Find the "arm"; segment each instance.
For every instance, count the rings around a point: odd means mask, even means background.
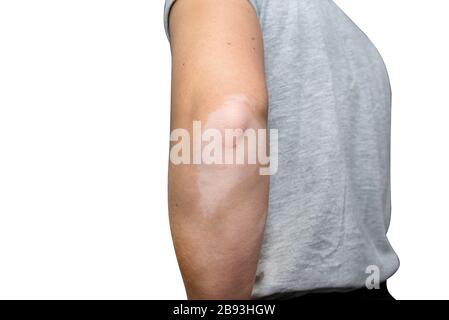
[[[238,164],[222,165],[216,164],[176,165],[171,162],[169,168],[169,206],[170,222],[175,249],[189,299],[249,299],[252,291],[266,218],[269,178],[259,174],[259,164]],[[170,19],[170,29],[173,65],[172,92],[172,111],[171,120],[172,130],[180,128],[186,129],[192,138],[192,122],[200,119],[203,129],[214,128],[224,135],[225,129],[266,129],[267,109],[267,94],[265,85],[263,61],[263,44],[257,16],[247,0],[178,0],[172,9]],[[242,148],[243,138],[223,142],[223,152]]]

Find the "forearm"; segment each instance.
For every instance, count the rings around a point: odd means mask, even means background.
[[[257,166],[241,165],[217,166],[213,165],[179,166],[170,165],[169,174],[169,201],[170,221],[175,248],[189,299],[246,299],[250,297],[254,281],[266,216],[267,202],[268,178],[260,175]]]

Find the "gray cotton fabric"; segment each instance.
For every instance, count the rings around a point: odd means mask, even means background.
[[[379,270],[379,281],[387,280],[398,269],[399,261],[386,236],[390,221],[391,204],[390,195],[390,143],[391,91],[387,72],[381,56],[366,35],[330,0],[251,0],[260,22],[264,40],[266,78],[269,94],[269,128],[279,129],[279,170],[270,180],[269,208],[267,224],[253,294],[253,298],[286,298],[310,292],[344,291],[365,286],[366,279],[373,270]],[[175,0],[167,0],[165,8],[165,25],[168,33],[168,13]]]

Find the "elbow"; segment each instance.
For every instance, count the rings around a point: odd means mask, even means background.
[[[210,151],[210,147],[212,142],[214,152],[209,152],[203,153],[203,156],[208,156],[212,160],[206,163],[235,164],[256,164],[257,150],[260,134],[265,135],[267,119],[267,104],[265,98],[254,99],[251,95],[241,94],[227,96],[217,100],[213,107],[202,113],[201,121],[202,139],[203,137],[202,145],[206,151]],[[221,141],[217,146],[217,140]],[[215,154],[218,149],[219,155]]]
[[[206,106],[206,110],[202,110],[199,112],[201,121],[204,125],[203,128],[206,129],[210,128],[218,130],[223,133],[227,130],[235,130],[260,129],[266,127],[268,104],[264,94],[260,98],[255,98],[251,95],[247,94],[235,94],[216,99],[216,101],[211,108]],[[198,109],[196,109],[196,113],[198,114]]]

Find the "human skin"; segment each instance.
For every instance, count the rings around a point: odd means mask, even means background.
[[[250,299],[259,257],[267,211],[269,178],[259,174],[259,164],[186,164],[176,165],[170,162],[169,169],[169,215],[173,241],[188,299]],[[268,101],[264,75],[262,37],[256,13],[247,0],[178,0],[171,10],[169,27],[171,39],[172,61],[172,89],[171,130],[182,128],[192,133],[192,123],[199,120],[208,128],[215,128],[221,132],[225,129],[266,129]],[[224,143],[223,148],[238,148],[239,139],[232,143]]]

